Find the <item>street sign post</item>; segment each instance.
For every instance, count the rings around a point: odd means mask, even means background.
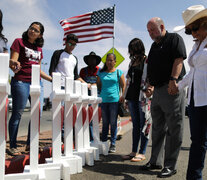
[[[115,48],[111,48],[102,58],[103,59],[101,59],[103,63],[105,63],[107,54],[110,53],[114,53],[116,56],[116,63],[115,68],[119,66],[125,59]]]

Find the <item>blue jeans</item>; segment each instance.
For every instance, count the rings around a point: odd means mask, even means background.
[[[16,148],[17,146],[16,142],[19,125],[21,118],[23,112],[26,105],[27,101],[29,97],[30,89],[30,82],[26,82],[18,81],[13,78],[12,78],[11,82],[11,86],[12,104],[12,114],[9,123],[9,130],[10,144],[10,148]]]
[[[141,141],[139,153],[141,154],[145,154],[147,145],[148,144],[148,140],[144,135],[144,133],[142,133],[142,130],[145,123],[145,114],[142,110],[141,107],[141,103],[139,101],[129,100],[128,101],[129,110],[130,112],[133,125],[132,136],[132,143],[133,141],[132,148],[132,152],[137,152],[138,150],[138,146],[140,138],[141,136]]]
[[[40,86],[41,90],[40,95],[40,117],[42,117],[42,114],[44,102],[44,89],[43,82],[44,81],[40,80]]]
[[[205,158],[207,147],[207,106],[195,107],[194,104],[193,95],[191,95],[191,100],[188,109],[190,123],[191,141],[192,141],[190,149],[188,166],[187,173],[187,180],[202,180],[202,171],[204,167]]]
[[[102,142],[107,141],[108,137],[109,126],[110,124],[111,132],[111,145],[115,145],[117,136],[117,126],[118,108],[118,102],[114,102],[110,103],[101,103],[101,107],[102,121]]]

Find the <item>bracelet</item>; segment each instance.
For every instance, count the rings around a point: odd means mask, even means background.
[[[179,79],[171,76],[170,79],[171,80],[176,80],[177,81]]]

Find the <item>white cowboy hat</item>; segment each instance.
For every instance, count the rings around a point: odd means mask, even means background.
[[[188,7],[185,11],[183,11],[182,15],[184,22],[185,25],[180,26],[176,26],[173,30],[175,32],[179,31],[183,29],[190,24],[195,21],[203,17],[207,16],[207,9],[202,5],[196,5]]]

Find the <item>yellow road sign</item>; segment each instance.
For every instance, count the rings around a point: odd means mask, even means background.
[[[114,48],[114,53],[116,56],[116,63],[115,67],[117,67],[123,62],[125,58]],[[107,54],[109,53],[113,53],[113,48],[112,48],[101,58],[103,59],[101,59],[103,63],[105,63]]]

